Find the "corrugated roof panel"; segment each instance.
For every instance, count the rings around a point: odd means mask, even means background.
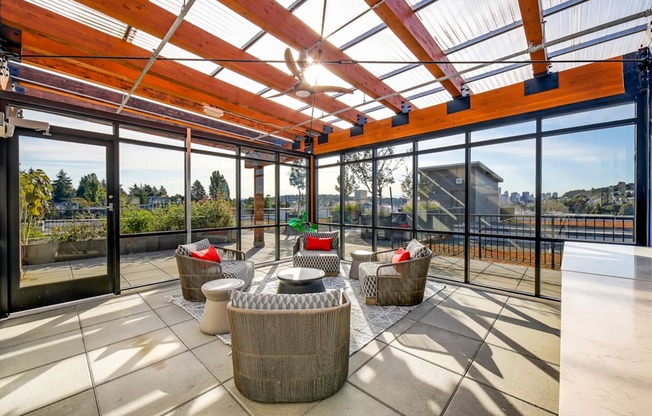
[[[324,21],[324,30],[323,35],[326,37],[341,27],[344,22],[350,21],[369,7],[363,2],[348,2],[344,8],[340,2],[327,2],[326,15]],[[307,0],[305,3],[298,7],[294,14],[314,30],[315,33],[319,35],[321,31],[324,0]],[[333,39],[328,40],[333,44]],[[335,43],[336,47],[339,44]]]
[[[247,41],[260,31],[258,27],[225,6],[214,0],[196,0],[188,13],[185,17],[185,20],[203,29],[221,39],[239,48],[243,47]],[[176,16],[178,15],[185,1],[183,0],[149,0],[167,10]]]
[[[246,77],[228,69],[222,69],[216,77],[221,80],[236,86],[240,88],[255,94],[265,88],[266,86]]]
[[[524,66],[505,72],[495,74],[488,77],[468,82],[471,90],[476,94],[503,87],[508,85],[512,85],[532,78],[532,65],[529,64]],[[495,66],[496,68],[500,68],[500,66]],[[494,66],[491,67],[495,69]]]
[[[351,2],[350,7],[356,11],[355,20],[351,21],[348,20],[338,19],[338,24],[341,26],[347,24],[335,33],[330,31],[325,34],[327,40],[339,48],[348,43],[354,40],[365,33],[383,23],[376,13],[369,9],[364,2]],[[366,9],[367,13],[362,14]],[[344,53],[348,53],[346,49]]]
[[[566,60],[597,60],[613,58],[636,50],[641,38],[641,34],[635,34],[623,38],[617,39],[601,44],[558,56],[553,59],[553,71],[558,72],[588,64],[590,62],[560,63],[554,63],[555,59]]]
[[[450,94],[446,91],[441,91],[431,94],[418,98],[410,98],[410,94],[405,94],[410,101],[410,102],[420,109],[425,108],[444,103],[451,100]],[[432,88],[437,88],[439,84],[435,84]]]
[[[88,26],[104,33],[120,38],[124,36],[127,29],[127,25],[121,22],[92,9],[71,0],[25,0],[28,2]]]
[[[480,42],[448,55],[449,58],[457,71],[464,71],[484,65],[490,62],[501,60],[515,53],[522,52],[527,49],[527,44],[523,30],[513,30],[490,39]],[[463,73],[462,77],[466,79],[470,76],[487,72],[496,68],[492,67],[474,69],[471,74]],[[529,59],[529,55],[525,54],[510,59],[510,60],[525,59]]]
[[[416,12],[429,32],[438,43],[445,50],[513,22],[520,19],[520,12],[517,0],[438,0]],[[407,0],[413,6],[421,1],[415,0]]]
[[[434,81],[435,77],[422,65],[405,72],[396,75],[385,79],[384,82],[391,88],[398,92],[403,92],[408,89],[428,82],[432,82],[431,84],[415,89],[411,89],[402,95],[407,96],[438,87],[440,84]]]
[[[268,33],[266,33],[249,48],[247,49],[247,53],[274,66],[288,74],[291,74],[284,62],[284,52],[287,47],[285,44],[275,37]]]
[[[652,0],[591,0],[546,17],[545,31],[546,41],[551,41],[596,26],[641,12],[652,7]],[[541,0],[544,10],[559,4],[559,0]],[[645,22],[645,18],[625,24],[621,29],[625,27],[631,27]],[[594,33],[596,37],[602,36],[606,33],[601,31]]]
[[[378,109],[373,111],[367,112],[362,108],[360,110],[364,112],[370,117],[375,118],[373,119],[379,120],[391,117],[395,115],[395,113],[391,110],[385,107],[382,107]],[[371,108],[373,108],[378,106],[378,104],[376,104],[376,105]]]
[[[362,64],[365,68],[373,74],[378,77],[405,66],[405,62],[411,62],[416,61],[416,57],[407,49],[403,45],[397,36],[389,30],[385,29],[348,49],[346,52],[352,59],[360,61],[379,61],[383,62],[390,61],[396,63],[366,63]]]
[[[133,38],[132,43],[148,51],[153,52],[159,45],[162,40],[143,31],[136,31]],[[168,42],[163,48],[160,54],[161,57],[170,58],[179,58],[202,59],[202,58],[176,46]],[[183,65],[206,74],[212,73],[217,67],[214,63],[204,60],[194,61],[179,60],[177,62]]]

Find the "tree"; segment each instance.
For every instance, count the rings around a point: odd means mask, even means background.
[[[77,196],[84,199],[90,203],[93,204],[99,205],[103,203],[102,194],[106,195],[106,191],[102,192],[103,185],[98,179],[96,173],[93,173],[82,176],[80,180],[76,193]]]
[[[210,178],[209,193],[210,198],[215,199],[221,199],[230,200],[230,191],[229,186],[224,176],[218,171],[213,171]]]
[[[164,186],[162,186],[159,188],[158,195],[163,196],[168,196],[168,193]]]
[[[207,195],[206,194],[205,189],[198,179],[192,184],[191,189],[191,201],[199,201],[205,199]]]
[[[302,196],[302,192],[306,187],[306,182],[307,170],[302,167],[298,167],[293,166],[290,171],[289,178],[290,185],[297,188],[299,197],[299,206],[303,207],[305,202]],[[299,161],[295,161],[294,164],[299,166]]]
[[[345,175],[344,188],[344,192],[341,192],[340,187],[340,175],[338,175],[336,179],[335,190],[340,193],[347,197],[356,190],[358,189],[359,183],[355,175],[352,174],[349,166],[345,164]]]
[[[62,168],[57,174],[55,179],[52,183],[52,198],[53,202],[64,202],[70,199],[75,196],[75,190],[72,184],[72,179],[68,177],[66,172]]]
[[[394,154],[394,147],[386,147],[378,151],[378,158],[376,166],[377,190],[376,194],[380,202],[382,202],[383,193],[383,189],[391,184],[396,183],[392,173],[405,164],[404,158],[384,158]],[[352,163],[348,165],[352,173],[371,194],[373,194],[373,186],[372,165],[371,161],[363,161],[362,160],[371,158],[371,150],[355,153],[347,157],[349,161],[361,161],[357,163]]]

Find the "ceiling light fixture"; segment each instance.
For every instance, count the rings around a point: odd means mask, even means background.
[[[220,118],[224,115],[224,111],[221,109],[208,105],[203,105],[202,110],[204,114],[210,117],[216,118]]]

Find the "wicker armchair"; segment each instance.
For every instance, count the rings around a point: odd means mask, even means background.
[[[215,262],[198,259],[186,254],[188,251],[202,246],[202,241],[197,243],[179,246],[175,254],[180,280],[181,289],[184,299],[197,302],[205,302],[205,297],[201,290],[201,286],[205,283],[212,280],[224,278],[237,278],[245,281],[245,285],[241,290],[246,290],[250,285],[253,279],[254,275],[255,264],[251,261],[246,261],[244,253],[241,251],[223,248],[219,247],[215,247],[221,257],[221,262]]]
[[[348,376],[351,302],[346,295],[342,294],[340,305],[315,309],[274,310],[264,309],[250,309],[234,307],[231,302],[227,306],[231,331],[233,371],[236,388],[246,397],[252,400],[262,402],[311,402],[331,396],[343,386]],[[277,295],[282,296],[304,296],[300,295]]]
[[[332,232],[315,232],[307,233],[297,238],[293,247],[293,267],[305,267],[323,270],[326,276],[338,276],[340,272],[339,239],[339,232],[336,231]],[[327,251],[313,250],[305,250],[305,244],[307,236],[322,238],[332,238],[331,250]]]
[[[365,303],[370,304],[407,306],[420,304],[423,300],[430,262],[432,257],[432,251],[424,247],[421,257],[393,264],[392,260],[395,250],[380,251],[373,254],[370,262],[365,262],[360,265],[359,271],[361,287],[365,296]]]

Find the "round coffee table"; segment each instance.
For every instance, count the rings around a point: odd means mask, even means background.
[[[359,279],[359,266],[361,262],[369,262],[373,253],[372,251],[362,250],[354,250],[350,253],[352,260],[349,275],[349,279]]]
[[[308,293],[325,292],[325,288],[321,279],[324,277],[324,271],[319,269],[299,267],[296,267],[278,272],[277,276],[279,280],[279,283],[277,293],[293,294]]]

